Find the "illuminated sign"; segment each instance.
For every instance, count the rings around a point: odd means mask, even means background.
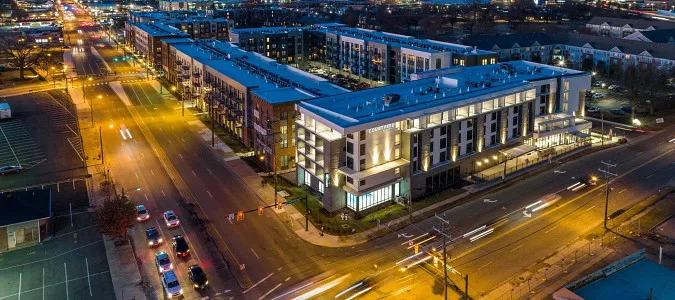
[[[373,133],[379,131],[385,131],[395,129],[395,123],[390,123],[392,124],[383,125],[368,129],[367,132],[369,133]]]

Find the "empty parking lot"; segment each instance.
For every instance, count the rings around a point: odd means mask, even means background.
[[[29,169],[45,161],[46,157],[45,153],[36,143],[26,128],[22,120],[18,119],[13,119],[0,122],[0,166],[15,165],[24,167],[24,169]]]

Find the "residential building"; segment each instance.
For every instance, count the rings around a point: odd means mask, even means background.
[[[206,15],[203,11],[191,10],[169,11],[134,11],[128,11],[127,15],[128,21],[133,23],[152,22],[173,20],[182,19],[190,19],[206,17]]]
[[[272,49],[303,49],[302,53],[296,51],[294,59],[299,67],[304,67],[304,63],[297,63],[298,59],[307,62],[318,62],[329,68],[336,68],[381,83],[393,84],[409,80],[412,73],[443,68],[453,65],[468,66],[483,65],[496,63],[497,56],[492,52],[479,50],[474,47],[429,40],[422,40],[407,36],[364,29],[347,27],[341,24],[330,23],[303,27],[287,27],[247,29],[235,29],[231,34],[234,42],[245,45],[250,50],[274,57],[277,52],[267,50]],[[287,57],[282,55],[281,62]],[[302,42],[302,47],[298,46]]]
[[[193,101],[194,105],[214,116],[218,124],[235,137],[243,144],[250,147],[263,164],[271,170],[274,166],[281,171],[293,168],[295,160],[294,115],[296,103],[301,100],[344,93],[349,91],[332,84],[325,79],[316,76],[277,62],[260,54],[243,50],[233,44],[215,40],[168,39],[164,41],[163,64],[166,78],[178,87],[182,97]]]
[[[141,56],[152,66],[156,68],[161,63],[162,53],[161,40],[166,39],[171,39],[183,37],[189,37],[189,35],[174,27],[165,24],[159,23],[142,22],[142,23],[127,22],[125,26],[125,40],[127,44],[131,46],[131,49]]]
[[[675,28],[675,22],[662,21],[651,19],[628,19],[604,17],[594,17],[586,24],[586,28],[594,34],[609,37],[618,38],[622,38],[636,32],[665,29],[671,29]]]
[[[675,44],[669,43],[669,33],[673,30],[657,30],[651,31],[636,32],[623,39],[583,34],[565,33],[547,33],[473,36],[463,41],[468,45],[476,46],[481,49],[495,52],[501,62],[516,59],[520,59],[549,64],[558,64],[577,69],[601,71],[608,72],[629,66],[634,66],[646,69],[660,70],[671,75],[675,72]],[[641,39],[653,38],[656,42],[648,42]]]
[[[636,32],[623,38],[629,40],[634,40],[651,43],[658,43],[675,45],[675,28],[671,29],[666,29],[658,30],[644,31]]]
[[[24,39],[27,43],[31,43],[47,45],[62,45],[64,41],[63,38],[63,30],[62,26],[57,25],[47,22],[20,22],[12,25],[0,26],[0,34],[4,37],[11,37],[15,39]]]
[[[304,43],[308,27],[263,27],[259,28],[255,28],[235,29],[230,32],[230,41],[236,44],[244,50],[258,52],[283,64],[290,64],[296,66],[302,65],[304,67],[310,55],[310,50],[303,46],[310,45]]]
[[[128,15],[130,23],[151,23],[169,25],[184,32],[194,39],[216,38],[217,39],[226,40],[230,39],[228,34],[232,27],[233,23],[224,18],[205,14],[201,12],[192,10],[182,10],[180,11],[164,11],[142,12],[129,12]]]
[[[187,10],[198,10],[205,11],[210,8],[209,6],[212,1],[208,0],[159,0],[159,10],[164,11]]]
[[[52,231],[49,224],[49,220],[52,216],[51,205],[51,190],[42,190],[0,193],[0,252],[11,250],[16,248],[39,243],[48,238]]]
[[[305,185],[321,194],[323,207],[330,212],[346,208],[361,214],[373,208],[408,198],[415,199],[445,188],[472,175],[529,151],[540,151],[543,156],[554,147],[562,145],[588,146],[591,123],[576,117],[584,116],[584,92],[590,89],[591,75],[585,72],[523,61],[513,61],[500,64],[470,67],[458,66],[414,74],[409,82],[309,100],[297,103],[296,138],[297,155],[296,173],[298,185]]]

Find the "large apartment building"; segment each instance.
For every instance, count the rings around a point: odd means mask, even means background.
[[[127,22],[125,25],[125,40],[127,45],[140,56],[142,56],[151,66],[159,68],[162,56],[162,48],[161,41],[164,39],[187,38],[189,35],[174,27],[165,24],[145,22],[141,23]]]
[[[300,102],[296,105],[299,116],[295,122],[297,155],[296,175],[298,184],[308,186],[322,195],[323,207],[329,211],[347,208],[358,213],[401,199],[414,199],[447,187],[460,180],[524,153],[569,144],[588,145],[591,123],[578,118],[584,114],[584,94],[591,86],[591,74],[563,68],[522,61],[514,61],[506,63],[471,67],[454,67],[419,73],[412,76],[413,81],[334,96],[328,96]]]
[[[330,23],[303,27],[280,27],[270,28],[236,29],[231,32],[231,41],[250,51],[254,51],[273,58],[282,63],[294,63],[303,68],[310,62],[319,62],[331,68],[343,70],[362,77],[385,84],[393,84],[410,80],[410,75],[419,72],[444,68],[455,65],[464,66],[486,65],[496,63],[497,55],[489,51],[478,50],[474,47],[430,40],[422,40],[407,36],[364,29],[347,27],[341,24]]]
[[[277,62],[260,54],[243,50],[233,44],[216,40],[168,39],[163,42],[163,54],[162,63],[166,79],[174,85],[185,100],[192,100],[195,105],[215,118],[217,123],[243,144],[252,148],[261,163],[270,169],[286,170],[294,167],[295,163],[295,106],[298,101],[317,97],[340,94],[348,91],[332,84],[324,79]]]

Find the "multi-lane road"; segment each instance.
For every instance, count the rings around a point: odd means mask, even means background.
[[[196,120],[192,117],[183,118],[177,102],[165,100],[149,82],[121,83],[130,105],[125,104],[107,84],[85,86],[85,95],[102,95],[101,100],[95,99],[95,126],[101,126],[105,157],[118,184],[126,189],[133,200],[146,205],[152,218],[136,227],[134,237],[138,245],[144,245],[143,228],[153,226],[160,228],[166,242],[176,233],[187,236],[194,253],[187,261],[173,259],[188,299],[206,295],[211,297],[266,298],[321,295],[347,298],[355,295],[365,298],[439,296],[443,289],[441,273],[423,266],[434,263],[431,258],[401,272],[401,267],[425,258],[425,253],[401,263],[396,263],[414,254],[407,241],[425,235],[414,242],[420,242],[434,236],[433,227],[439,227],[438,219],[431,218],[362,245],[344,248],[324,248],[311,245],[298,238],[288,224],[272,213],[248,217],[242,222],[228,222],[227,215],[238,210],[256,208],[262,202],[229,165],[216,155],[186,120]],[[457,238],[484,226],[492,231],[481,238],[475,238],[482,230],[458,239],[448,248],[451,266],[461,273],[471,275],[470,294],[475,297],[518,275],[542,257],[601,224],[604,211],[603,183],[574,190],[567,188],[579,182],[581,176],[597,172],[602,160],[611,160],[618,165],[612,171],[620,174],[613,185],[610,212],[626,207],[655,192],[668,181],[675,170],[672,138],[675,134],[671,128],[641,141],[597,153],[559,166],[555,169],[527,179],[480,199],[447,211],[443,215],[450,223],[446,232]],[[193,221],[180,200],[181,194],[157,155],[158,151],[167,158],[209,219],[208,225],[213,227],[236,260],[245,275],[236,280]],[[96,48],[113,72],[124,73],[134,69],[125,61],[113,61],[124,54],[107,44],[107,37],[99,32],[75,37]],[[185,270],[189,264],[202,264],[210,278],[211,288],[201,294],[190,289]],[[100,58],[85,47],[81,57],[73,60],[78,75],[108,72]],[[172,253],[166,244],[159,249],[137,248],[145,273],[160,296],[161,287],[153,265],[153,254],[160,249]],[[173,209],[183,221],[181,227],[169,229],[161,222],[161,212]],[[549,203],[539,209],[523,213],[525,207],[540,200],[537,207]],[[133,138],[124,139],[119,130],[123,124],[131,133]],[[438,241],[438,237],[421,244],[423,250]],[[452,280],[463,287],[460,279],[452,275]],[[137,119],[129,112],[137,111]],[[245,291],[240,285],[250,286]]]

